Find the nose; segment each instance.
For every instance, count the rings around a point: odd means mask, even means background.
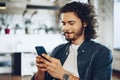
[[[67,25],[63,25],[62,27],[62,31],[65,32],[69,30],[70,28],[70,26],[66,24]]]

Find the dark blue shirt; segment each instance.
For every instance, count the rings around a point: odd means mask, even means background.
[[[113,59],[111,51],[106,47],[102,45],[99,43],[97,43],[93,41],[84,41],[78,49],[77,64],[78,71],[80,79],[81,80],[111,80],[112,76],[112,61]],[[59,58],[62,64],[63,65],[68,55],[69,55],[69,47],[71,43],[69,41],[68,43],[60,45],[54,49],[51,55],[51,56],[57,58],[58,60]],[[52,80],[55,78],[51,77],[46,71],[45,80]],[[67,52],[68,54],[66,54]]]

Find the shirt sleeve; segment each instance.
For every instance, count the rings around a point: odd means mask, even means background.
[[[32,80],[36,80],[34,79],[35,75],[35,74],[34,74],[31,79]]]

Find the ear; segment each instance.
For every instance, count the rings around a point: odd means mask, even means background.
[[[87,27],[87,23],[85,22],[83,22],[83,27]]]

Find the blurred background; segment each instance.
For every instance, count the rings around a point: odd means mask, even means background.
[[[36,71],[35,62],[36,51],[34,47],[37,46],[41,45],[45,47],[46,51],[50,54],[53,49],[58,45],[66,42],[61,34],[61,26],[58,21],[58,15],[57,17],[58,12],[58,8],[62,7],[65,4],[71,1],[81,1],[85,3],[90,3],[94,5],[95,7],[96,12],[98,16],[99,26],[97,32],[99,36],[96,40],[97,41],[105,45],[112,50],[113,58],[113,75],[112,79],[115,80],[120,80],[120,36],[119,38],[120,32],[120,26],[119,28],[120,22],[120,0],[0,0],[0,80],[29,80]]]

